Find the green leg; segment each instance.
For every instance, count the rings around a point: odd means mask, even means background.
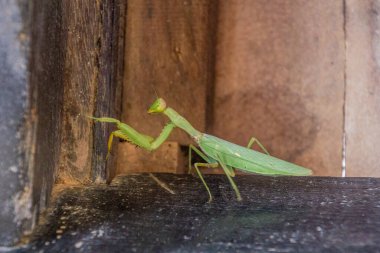
[[[212,195],[209,188],[200,171],[198,167],[201,167],[214,168],[218,167],[218,163],[195,163],[194,166],[198,175],[199,176],[207,191],[209,195],[209,199],[208,202],[210,203],[212,200]]]
[[[240,192],[238,188],[232,178],[231,172],[232,168],[228,166],[221,161],[221,159],[219,159],[219,162],[225,173],[232,187],[236,194],[238,202],[239,201],[243,200],[242,199]]]
[[[189,146],[189,172],[187,173],[190,173],[192,168],[191,164],[192,152],[193,151],[195,152],[204,159],[207,163],[195,163],[194,166],[198,175],[199,176],[207,191],[209,195],[209,201],[207,202],[211,202],[212,200],[212,195],[206,182],[204,179],[202,174],[198,167],[201,167],[214,168],[218,167],[218,163],[212,162],[211,159],[204,154],[197,148],[191,144]]]
[[[122,131],[121,130],[117,130],[117,131],[112,132],[109,137],[108,142],[108,150],[106,158],[107,160],[109,156],[111,151],[113,139],[114,135],[115,136],[119,138],[123,139],[127,141],[130,141],[128,137],[129,136],[124,135]]]
[[[97,118],[88,116],[88,118],[94,119],[96,121],[108,123],[115,123],[119,130],[112,132],[109,138],[108,145],[108,149],[110,152],[110,146],[112,145],[113,137],[115,136],[127,140],[132,143],[146,150],[151,151],[157,149],[168,137],[172,131],[175,127],[174,123],[170,122],[163,128],[159,136],[155,139],[147,135],[142,134],[137,131],[131,127],[127,124],[123,123],[116,119],[112,118],[103,117],[101,118]]]
[[[210,159],[197,148],[194,145],[190,144],[189,147],[189,167],[188,174],[192,173],[191,172],[192,166],[191,167],[192,157],[192,151],[196,152],[198,155],[202,157],[202,159],[203,159],[208,163],[213,163]]]
[[[266,148],[254,137],[252,137],[249,142],[247,146],[247,148],[251,148],[254,143],[256,142],[261,149],[268,155],[270,155]]]

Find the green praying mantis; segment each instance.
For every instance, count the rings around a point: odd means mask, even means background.
[[[152,151],[158,148],[167,139],[174,128],[177,127],[183,130],[192,137],[192,139],[200,146],[198,148],[191,144],[189,147],[189,174],[192,168],[191,161],[192,152],[196,153],[206,162],[200,162],[194,163],[195,170],[207,190],[210,203],[212,200],[212,194],[200,170],[201,167],[212,168],[216,168],[220,165],[227,177],[232,187],[236,194],[237,200],[241,201],[242,199],[240,192],[233,179],[236,169],[246,172],[265,175],[307,176],[312,174],[312,171],[308,169],[271,156],[261,143],[254,136],[250,140],[247,147],[243,147],[197,130],[183,117],[173,109],[167,106],[164,99],[158,98],[149,108],[148,113],[162,113],[167,116],[170,120],[156,139],[140,133],[127,124],[123,123],[116,119],[104,117],[99,118],[93,117],[89,117],[96,121],[116,124],[118,129],[110,134],[108,142],[108,151],[107,158],[110,153],[114,136],[125,140],[146,150]],[[250,149],[255,142],[265,152],[263,153]]]

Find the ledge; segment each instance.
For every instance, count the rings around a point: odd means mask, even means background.
[[[19,252],[41,251],[50,252],[214,252],[369,252],[380,251],[380,179],[364,178],[290,177],[236,176],[236,182],[245,200],[237,202],[233,191],[224,175],[205,175],[206,179],[214,196],[214,202],[207,204],[207,194],[197,177],[189,175],[155,174],[156,177],[174,191],[174,195],[162,187],[148,174],[141,175],[119,176],[109,186],[105,185],[86,187],[70,187],[64,190],[55,201],[51,210],[43,224],[36,228],[29,244],[23,247]]]

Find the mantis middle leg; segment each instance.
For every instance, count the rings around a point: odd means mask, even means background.
[[[191,171],[191,167],[192,169],[191,162],[191,151],[193,151],[195,152],[204,159],[207,163],[195,163],[194,166],[198,175],[205,187],[208,193],[209,197],[208,203],[212,201],[212,195],[210,190],[205,180],[204,179],[202,174],[199,168],[197,167],[201,167],[214,168],[218,167],[218,163],[217,162],[213,162],[211,159],[201,152],[201,151],[191,144],[190,143],[189,150],[189,174]]]

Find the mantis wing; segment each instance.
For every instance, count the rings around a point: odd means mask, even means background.
[[[234,144],[211,135],[204,134],[199,142],[201,149],[209,156],[219,161],[218,157],[222,158],[225,164],[233,167],[237,169],[252,173],[267,175],[278,175],[301,176],[311,175],[312,171],[308,169],[262,153]]]

